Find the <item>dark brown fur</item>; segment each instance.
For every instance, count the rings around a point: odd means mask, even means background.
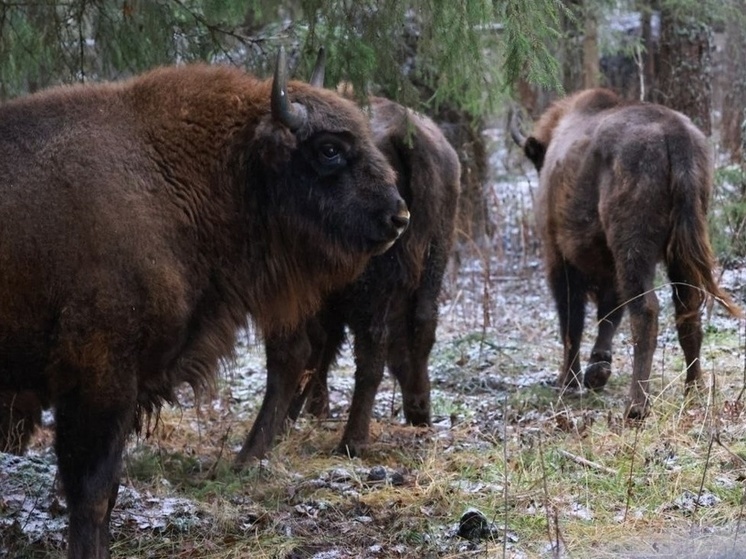
[[[548,279],[557,306],[564,349],[564,363],[558,379],[561,386],[577,386],[581,377],[579,352],[587,297],[594,298],[598,306],[598,333],[583,381],[588,388],[602,388],[611,373],[611,341],[625,308],[629,309],[634,347],[634,363],[627,415],[635,419],[646,415],[649,400],[648,381],[657,337],[658,303],[653,284],[657,261],[664,261],[672,284],[678,334],[687,362],[686,386],[690,386],[702,376],[699,358],[702,336],[700,309],[707,296],[712,296],[731,313],[740,316],[740,311],[717,285],[711,273],[715,263],[708,237],[707,213],[712,187],[712,163],[706,138],[684,115],[659,105],[625,103],[609,90],[595,89],[578,93],[554,103],[538,122],[531,137],[524,139],[513,133],[541,174],[537,215],[544,246]]]
[[[386,363],[402,387],[404,412],[408,423],[427,426],[430,422],[430,386],[428,374],[428,357],[435,339],[440,287],[452,244],[459,187],[460,167],[457,155],[432,121],[385,99],[373,98],[371,102],[373,129],[377,144],[398,172],[398,189],[412,211],[410,227],[390,251],[372,259],[363,275],[355,284],[331,295],[320,312],[303,328],[267,339],[267,390],[261,410],[237,458],[237,467],[265,454],[289,413],[291,421],[296,418],[309,394],[308,409],[316,416],[325,416],[328,412],[327,374],[345,337],[345,325],[353,332],[356,365],[355,388],[348,422],[338,450],[347,455],[358,455],[368,442],[370,420],[375,397]],[[294,397],[304,370],[314,371],[305,392]]]
[[[317,310],[326,293],[350,282],[362,271],[370,256],[388,248],[407,222],[404,205],[395,188],[395,173],[374,144],[367,120],[359,107],[333,93],[293,81],[288,96],[304,107],[309,119],[293,132],[278,121],[270,105],[271,80],[262,82],[235,69],[199,65],[159,69],[122,83],[57,88],[0,106],[0,325],[0,391],[9,395],[31,391],[40,404],[55,406],[56,450],[70,514],[69,558],[108,558],[108,520],[115,500],[123,445],[139,416],[175,399],[174,388],[185,381],[197,389],[212,384],[219,359],[232,355],[235,331],[251,317],[267,336],[291,329]],[[18,442],[0,441],[19,452],[28,440],[25,434]]]

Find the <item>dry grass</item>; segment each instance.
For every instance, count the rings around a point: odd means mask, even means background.
[[[344,422],[302,420],[277,446],[267,460],[236,477],[229,467],[233,452],[249,425],[203,405],[200,418],[194,409],[166,410],[151,440],[141,442],[128,461],[131,483],[196,499],[215,520],[197,535],[179,534],[166,545],[148,533],[132,548],[133,539],[122,532],[114,550],[117,557],[454,557],[713,557],[733,544],[743,516],[746,440],[743,406],[743,339],[737,322],[721,318],[709,324],[703,357],[712,378],[686,401],[683,396],[683,366],[670,318],[662,316],[661,336],[653,374],[655,399],[651,415],[642,426],[628,425],[621,418],[631,365],[631,348],[624,328],[617,343],[616,372],[604,393],[561,394],[540,382],[512,385],[510,379],[523,368],[541,372],[561,359],[553,341],[534,335],[521,345],[502,335],[500,322],[480,332],[444,336],[433,355],[436,426],[427,430],[405,427],[390,412],[397,404],[385,405],[372,429],[372,444],[363,458],[352,460],[332,455]],[[482,511],[494,525],[493,537],[471,543],[456,536],[460,516],[471,507]],[[494,304],[519,309],[526,278],[515,280],[517,301],[510,298],[506,285]],[[388,473],[386,481],[368,481],[372,469],[379,467]],[[396,398],[395,388],[387,383],[380,395]],[[231,409],[229,401],[218,407]]]

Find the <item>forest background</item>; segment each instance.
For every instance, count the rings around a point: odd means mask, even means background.
[[[0,0],[0,99],[5,100],[59,84],[123,79],[159,65],[198,61],[239,66],[264,77],[271,75],[279,45],[286,46],[294,78],[308,79],[319,47],[327,49],[327,87],[346,80],[358,91],[386,96],[433,117],[458,151],[463,171],[455,271],[448,277],[438,342],[432,357],[435,430],[427,436],[400,428],[395,387],[382,387],[384,405],[377,408],[380,425],[369,458],[351,461],[329,456],[345,414],[344,399],[332,403],[338,422],[324,425],[300,422],[267,461],[240,477],[230,471],[231,449],[239,444],[253,410],[230,386],[202,412],[186,398],[182,410],[166,411],[153,437],[134,441],[128,453],[126,481],[114,523],[114,557],[318,557],[670,557],[733,557],[743,515],[746,472],[742,399],[746,373],[742,324],[716,319],[708,322],[706,357],[721,373],[717,392],[708,393],[699,407],[683,407],[674,328],[670,320],[660,329],[660,400],[645,429],[627,429],[620,418],[628,375],[616,376],[603,395],[560,402],[544,380],[553,376],[561,354],[551,303],[541,278],[540,247],[534,230],[531,204],[536,176],[504,134],[511,108],[523,107],[525,128],[557,97],[586,87],[609,86],[627,98],[657,102],[686,113],[709,137],[717,156],[717,182],[710,227],[725,282],[742,302],[746,249],[746,0],[36,0]],[[28,464],[0,455],[0,556],[47,557],[62,553],[64,530],[53,523],[62,517],[54,488],[49,428],[38,439]],[[464,512],[477,507],[486,514],[469,537],[463,535]],[[234,379],[262,377],[263,364],[239,361]],[[621,360],[618,371],[629,370],[630,344],[621,331]]]
[[[285,45],[291,54],[292,75],[307,78],[320,45],[328,51],[327,84],[350,81],[358,92],[381,94],[432,116],[448,130],[450,140],[460,150],[466,176],[461,228],[468,238],[483,236],[487,220],[481,188],[487,176],[484,144],[479,133],[487,121],[504,112],[508,100],[517,99],[535,118],[557,95],[599,85],[613,87],[627,97],[661,103],[688,114],[709,136],[715,126],[718,142],[733,162],[740,160],[746,90],[744,0],[471,0],[463,3],[446,0],[287,0],[4,0],[0,2],[0,99],[8,99],[56,84],[121,79],[159,65],[200,60],[241,66],[260,75],[269,75],[279,45]]]

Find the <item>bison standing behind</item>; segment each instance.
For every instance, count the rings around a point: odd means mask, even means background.
[[[430,384],[428,374],[428,358],[434,342],[438,316],[438,296],[452,245],[459,189],[460,167],[457,154],[431,120],[388,100],[374,97],[371,101],[371,123],[376,143],[397,171],[399,191],[412,213],[410,226],[390,251],[372,259],[363,275],[353,284],[330,295],[319,313],[303,327],[266,339],[267,373],[267,392],[258,416],[236,460],[237,468],[265,454],[287,418],[296,419],[307,397],[309,411],[318,417],[328,414],[327,374],[345,338],[345,327],[349,326],[354,337],[355,385],[348,423],[339,446],[339,452],[355,456],[367,445],[374,400],[386,363],[402,388],[404,415],[412,425],[428,425],[430,421]],[[312,371],[304,393],[296,395],[304,370]]]
[[[0,112],[0,391],[55,408],[57,457],[70,517],[68,552],[69,558],[108,558],[109,518],[116,499],[123,443],[141,416],[174,399],[174,388],[184,381],[196,388],[211,384],[219,360],[232,354],[236,331],[251,315],[266,336],[293,327],[316,310],[326,293],[350,282],[362,271],[370,256],[388,249],[408,224],[408,212],[396,189],[394,171],[374,144],[366,117],[354,104],[332,92],[294,81],[286,88],[284,55],[280,56],[274,80],[260,81],[236,69],[201,65],[159,69],[122,83],[57,88],[7,103]],[[14,412],[12,395],[1,408],[6,426]],[[20,452],[28,437],[23,434],[10,442]],[[34,413],[24,415],[23,429],[32,428]]]
[[[633,419],[646,415],[649,397],[648,384],[657,337],[659,305],[653,285],[657,261],[664,261],[671,283],[678,337],[686,359],[687,388],[701,378],[700,349],[703,338],[699,307],[711,295],[733,315],[740,315],[740,311],[713,280],[714,259],[708,238],[707,213],[712,187],[712,163],[706,139],[685,115],[659,105],[624,102],[611,91],[594,88],[555,102],[539,120],[532,135],[526,138],[513,126],[513,137],[539,171],[540,183],[537,218],[544,245],[548,278],[558,311],[561,336],[564,343],[564,364],[559,376],[559,386],[578,386],[581,376],[579,355],[587,297],[592,295],[598,306],[598,333],[583,381],[591,389],[603,387],[611,374],[611,342],[626,306],[629,310],[634,351],[632,379],[626,415]]]

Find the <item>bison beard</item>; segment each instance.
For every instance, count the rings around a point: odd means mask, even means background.
[[[659,306],[653,283],[657,261],[664,261],[671,282],[678,336],[686,361],[686,385],[688,389],[701,377],[700,350],[703,338],[699,308],[710,295],[736,317],[742,313],[713,280],[714,257],[708,240],[707,213],[712,187],[712,163],[706,138],[684,115],[659,105],[624,102],[609,90],[593,88],[558,101],[539,120],[532,135],[526,139],[513,122],[511,134],[540,173],[540,192],[537,211],[538,224],[543,240],[548,278],[558,312],[561,337],[564,343],[564,362],[558,380],[560,387],[578,386],[581,378],[588,389],[604,387],[611,373],[612,339],[626,307],[629,311],[634,349],[632,379],[626,416],[638,420],[646,415],[649,403],[648,382],[656,343]],[[579,353],[587,301],[589,297],[597,302],[598,332],[584,377],[581,373]]]
[[[355,279],[371,257],[390,247],[409,222],[406,207],[395,187],[395,173],[375,145],[366,117],[354,104],[331,92],[294,81],[286,88],[284,54],[280,57],[274,80],[260,81],[235,69],[204,66],[159,69],[122,83],[57,88],[0,106],[0,347],[0,447],[22,453],[42,406],[55,406],[56,450],[70,517],[68,558],[108,558],[109,518],[116,498],[123,443],[141,416],[175,400],[174,388],[185,381],[197,389],[212,385],[219,360],[232,354],[236,331],[251,317],[268,337],[293,328],[316,310],[326,293]]]
[[[412,220],[408,230],[390,251],[372,259],[362,277],[352,285],[329,295],[321,311],[302,327],[268,338],[266,342],[267,368],[267,390],[258,416],[236,460],[236,467],[241,468],[250,460],[263,457],[284,427],[286,418],[294,421],[308,398],[307,409],[317,417],[328,414],[327,374],[344,340],[346,325],[353,332],[356,367],[354,392],[349,419],[337,451],[346,455],[357,455],[368,443],[370,420],[375,397],[386,363],[402,388],[404,413],[408,423],[427,426],[430,422],[430,386],[428,374],[428,358],[434,342],[438,313],[438,296],[453,240],[455,214],[458,199],[460,170],[457,154],[432,121],[383,98],[371,98],[372,125],[377,144],[397,171],[399,191],[412,211]],[[313,372],[305,392],[296,394],[305,369]]]

